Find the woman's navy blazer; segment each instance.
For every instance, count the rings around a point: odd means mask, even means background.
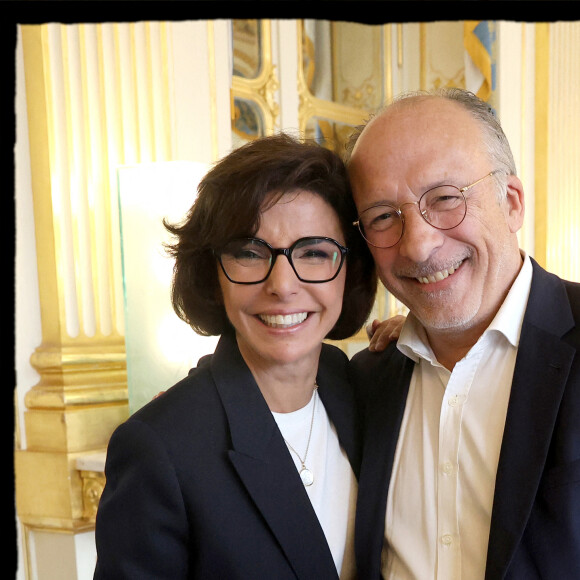
[[[110,441],[106,463],[106,484],[99,506],[96,525],[97,563],[94,579],[176,580],[181,579],[330,579],[338,577],[328,544],[283,438],[257,385],[238,349],[235,337],[223,335],[214,354],[204,358],[186,378],[138,411],[115,431]],[[354,397],[347,379],[347,356],[334,346],[323,345],[317,378],[319,394],[357,477],[359,468],[358,429]]]

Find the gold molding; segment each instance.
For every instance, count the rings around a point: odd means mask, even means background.
[[[548,163],[549,157],[548,126],[549,104],[549,71],[550,43],[549,39],[550,29],[548,23],[535,23],[535,153],[535,240],[534,257],[542,267],[547,267],[547,218],[548,196]]]
[[[171,42],[171,22],[160,22],[160,45],[162,68],[161,66],[163,102],[170,103],[172,82],[169,68],[169,64],[171,56],[169,51],[169,47]],[[160,140],[165,136],[166,150],[166,159],[172,159],[176,156],[173,145],[172,131],[163,131]],[[170,107],[166,106],[164,109],[165,115],[165,127],[170,127],[173,125]]]
[[[392,52],[392,38],[391,25],[386,23],[383,27],[384,36],[383,49],[383,57],[385,69],[385,73],[383,82],[384,104],[392,102],[393,96],[393,81]]]
[[[419,25],[419,32],[420,60],[420,72],[419,76],[420,80],[420,90],[426,90],[427,86],[427,24],[422,21]]]
[[[354,126],[363,123],[370,113],[368,111],[345,105],[341,105],[315,97],[309,90],[302,65],[303,61],[303,20],[297,20],[298,42],[298,64],[299,128],[301,133],[305,134],[307,123],[312,117],[316,116]]]
[[[526,31],[527,23],[523,22],[520,24],[521,36],[521,40],[520,44],[521,48],[520,69],[521,69],[520,86],[521,95],[520,98],[520,141],[523,145],[528,141],[527,134],[528,124],[527,117],[528,113],[527,100],[527,75],[528,63]],[[525,242],[527,238],[527,232],[531,225],[524,219],[522,226],[517,234],[521,248],[531,253],[531,250],[526,247]],[[525,147],[522,147],[520,153],[519,172],[521,180],[526,174],[528,161]]]
[[[91,530],[94,525],[83,518],[82,480],[79,472],[76,468],[76,455],[64,453],[25,450],[16,452],[15,457],[16,487],[17,491],[16,502],[18,516],[24,525],[49,530],[70,531],[77,532]]]
[[[313,117],[319,117],[347,125],[355,126],[364,123],[368,118],[371,111],[318,98],[311,93],[303,66],[304,56],[303,51],[304,29],[303,20],[297,20],[298,43],[298,83],[299,105],[299,127],[301,132],[305,133],[308,121]],[[388,102],[392,97],[393,87],[392,54],[392,38],[390,24],[381,25],[383,36],[383,49],[384,69],[382,87],[384,92],[382,102]]]
[[[103,333],[99,298],[97,253],[94,233],[107,242],[112,228],[110,216],[97,223],[93,203],[106,213],[110,213],[109,190],[102,175],[95,182],[89,196],[88,173],[108,170],[106,158],[97,168],[91,164],[91,147],[105,146],[103,142],[88,140],[94,119],[89,119],[89,104],[99,102],[89,99],[89,65],[84,60],[88,41],[99,51],[103,48],[100,28],[49,24],[45,25],[22,25],[21,30],[29,136],[29,147],[41,320],[42,342],[31,356],[30,362],[40,375],[39,382],[26,393],[24,420],[27,448],[16,450],[15,461],[17,514],[25,527],[74,532],[91,529],[92,525],[83,515],[82,482],[75,463],[78,454],[104,449],[114,428],[128,417],[125,340],[117,331],[114,320],[110,321],[111,332]],[[110,286],[118,281],[112,273],[110,244],[103,249],[105,278],[100,287],[108,295],[111,319],[115,318],[115,302]],[[103,70],[97,70],[91,79],[101,81],[90,99],[103,98]],[[72,263],[66,268],[65,242],[70,240]],[[76,74],[80,74],[80,85],[72,86]],[[87,322],[92,317],[94,330],[87,330]],[[85,204],[81,211],[74,207],[75,203]],[[83,302],[84,295],[91,295],[91,301]],[[130,33],[134,39],[134,27],[129,27]],[[85,267],[83,276],[78,270]]]
[[[403,68],[403,60],[404,56],[403,47],[403,23],[396,23],[397,31],[397,64],[399,68]]]
[[[271,20],[260,20],[261,50],[261,65],[259,73],[255,78],[243,78],[236,75],[232,75],[232,116],[233,114],[233,99],[239,98],[253,101],[259,106],[264,116],[264,124],[265,134],[269,135],[274,132],[279,112],[279,106],[275,99],[275,93],[279,88],[280,84],[275,71],[276,67],[273,63],[272,59]]]
[[[83,510],[83,519],[91,523],[95,522],[98,504],[104,488],[106,480],[104,473],[92,471],[80,470],[80,474],[82,482]]]

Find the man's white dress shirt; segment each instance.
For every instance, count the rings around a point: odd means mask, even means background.
[[[410,385],[395,456],[387,503],[385,541],[382,558],[382,571],[385,579],[410,580],[476,580],[484,577],[496,474],[521,328],[531,283],[532,267],[528,257],[524,255],[524,263],[506,299],[489,327],[467,354],[450,372],[437,362],[418,319],[409,314],[397,344],[398,349],[416,362]]]

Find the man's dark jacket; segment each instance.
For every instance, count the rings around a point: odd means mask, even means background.
[[[524,318],[512,385],[496,480],[485,576],[486,580],[512,579],[519,580],[580,580],[580,284],[566,282],[542,269],[532,260],[533,274],[530,294]],[[355,542],[359,577],[364,580],[379,579],[385,523],[387,497],[396,446],[414,363],[399,352],[393,342],[383,353],[360,352],[351,362],[351,375],[363,402],[364,446],[359,488]]]

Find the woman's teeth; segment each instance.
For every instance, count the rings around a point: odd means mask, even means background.
[[[442,280],[453,274],[456,270],[461,264],[461,263],[453,267],[440,271],[428,276],[424,277],[417,277],[418,282],[423,284],[434,283]]]
[[[306,311],[301,313],[297,313],[286,315],[266,315],[262,314],[258,317],[267,325],[273,327],[287,327],[296,325],[302,323],[307,317]]]

